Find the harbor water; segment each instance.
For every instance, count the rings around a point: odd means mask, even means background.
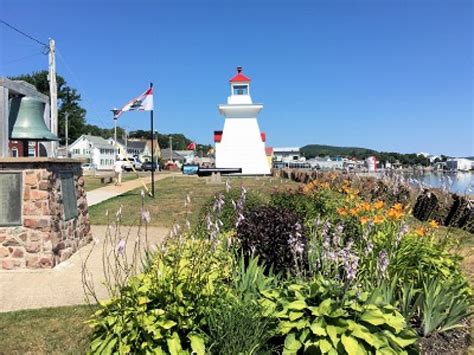
[[[452,193],[456,193],[460,195],[474,195],[474,179],[473,181],[474,174],[470,172],[455,172],[451,173],[439,172],[427,172],[425,173],[411,174],[407,175],[422,182],[425,186],[429,187],[438,188],[444,188]]]

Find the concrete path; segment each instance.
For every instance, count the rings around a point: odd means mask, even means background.
[[[107,226],[92,226],[92,234],[96,241],[85,246],[78,251],[69,259],[52,269],[44,270],[22,270],[0,271],[0,312],[47,307],[54,307],[86,303],[84,293],[82,279],[82,263],[90,252],[87,266],[92,276],[95,289],[100,299],[108,299],[108,293],[103,284],[104,279],[103,266],[103,249]],[[165,237],[168,232],[167,228],[155,227],[148,227],[147,232],[148,245],[156,245]],[[130,240],[126,248],[128,257],[132,256],[133,242],[137,235],[137,227],[122,227],[122,235],[129,233]],[[145,233],[142,229],[142,241]]]
[[[88,206],[92,206],[102,202],[108,199],[118,196],[127,192],[143,186],[140,179],[135,179],[130,181],[122,182],[122,186],[116,186],[112,183],[104,187],[92,190],[87,192],[87,196]],[[155,182],[171,176],[182,176],[181,172],[164,172],[162,173],[156,173],[154,177]],[[143,183],[147,184],[151,183],[151,177],[149,176],[147,177],[142,177],[141,179]]]

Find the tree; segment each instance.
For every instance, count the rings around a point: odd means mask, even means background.
[[[85,120],[86,110],[80,106],[81,97],[77,90],[68,86],[64,78],[57,74],[58,102],[58,135],[62,144],[65,144],[65,114],[68,113],[69,124],[68,131],[70,143],[78,138],[81,134],[85,133],[86,119]],[[46,70],[9,78],[12,80],[21,80],[29,83],[35,86],[38,91],[49,96],[49,90],[48,73]]]

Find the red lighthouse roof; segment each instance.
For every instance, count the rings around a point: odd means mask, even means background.
[[[234,77],[230,79],[230,82],[249,82],[252,80],[246,76],[242,73],[242,67],[238,66],[237,69],[237,73]]]

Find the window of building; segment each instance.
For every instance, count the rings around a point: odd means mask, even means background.
[[[104,165],[104,163],[103,159],[100,159],[100,164],[103,165]]]
[[[247,95],[248,93],[248,86],[246,85],[237,85],[233,86],[233,94],[236,95]]]
[[[16,148],[12,148],[12,157],[18,157],[18,149]]]

